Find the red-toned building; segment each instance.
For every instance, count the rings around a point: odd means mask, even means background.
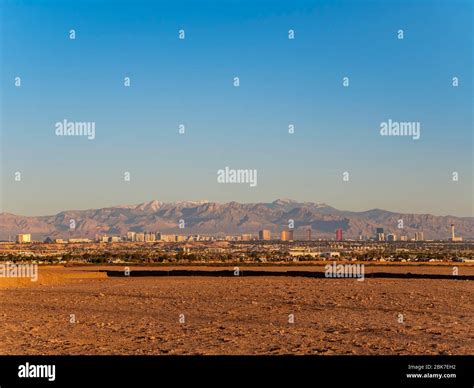
[[[343,232],[342,228],[337,228],[335,234],[336,232],[336,241],[342,241],[343,239]]]

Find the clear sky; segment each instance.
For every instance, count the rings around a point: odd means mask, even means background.
[[[473,216],[473,1],[182,1],[5,1],[1,2],[1,206],[1,211],[25,215],[46,215],[69,209],[83,209],[144,202],[154,199],[169,201],[206,199],[212,201],[266,202],[285,197],[303,201],[324,202],[339,209],[364,210],[375,208],[405,212]],[[96,138],[55,136],[55,123],[63,120],[96,122]],[[258,170],[258,186],[217,183],[217,171],[226,167]],[[380,136],[380,123],[389,120],[421,123],[421,138]],[[178,125],[186,124],[186,134],[178,134]],[[125,76],[131,77],[131,87],[123,86]],[[295,30],[295,40],[288,39],[288,29]],[[459,87],[452,87],[452,77],[459,77]],[[288,134],[288,124],[295,124],[295,134]],[[76,30],[76,40],[69,39],[69,30]],[[185,30],[185,40],[178,39],[178,30]],[[131,172],[131,181],[124,181],[124,172]],[[233,78],[240,77],[240,87],[234,87]],[[349,87],[342,86],[344,76],[349,77]],[[342,181],[344,171],[349,172],[349,182]],[[460,176],[456,183],[451,176],[455,170]],[[15,172],[21,172],[21,181],[15,181]],[[22,87],[14,86],[19,75]],[[401,28],[405,39],[397,39]]]

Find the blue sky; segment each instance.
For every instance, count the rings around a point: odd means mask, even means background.
[[[473,216],[473,108],[472,85],[473,53],[473,7],[470,1],[89,1],[6,1],[1,2],[1,138],[2,162],[1,211],[27,215],[45,215],[68,209],[83,209],[144,202],[153,199],[165,201],[208,199],[212,201],[265,202],[284,197],[307,201],[324,202],[341,209],[358,210],[381,208],[394,211]],[[383,137],[379,134],[380,122],[389,120],[421,122],[421,138]],[[96,122],[96,139],[55,136],[55,122],[64,120]],[[216,183],[217,170],[226,167],[258,170],[258,186]],[[186,134],[178,135],[178,124],[186,123]],[[123,87],[123,77],[131,77],[131,87]],[[342,87],[342,77],[350,77],[350,87]],[[178,40],[179,29],[185,29],[186,40]],[[123,181],[124,171],[131,172],[131,182]],[[295,40],[288,40],[288,29],[295,30]],[[233,77],[240,77],[240,88],[233,87]],[[16,170],[23,174],[20,182],[13,180]],[[452,182],[452,171],[460,173],[458,182]],[[69,39],[69,29],[76,30],[76,40]],[[397,39],[397,30],[404,29],[404,40]],[[14,85],[16,75],[22,78],[21,88]],[[344,170],[350,173],[349,183],[342,180]],[[453,76],[459,77],[459,87],[452,87]],[[295,134],[288,134],[289,123],[295,124]]]

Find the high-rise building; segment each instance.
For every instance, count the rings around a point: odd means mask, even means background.
[[[379,241],[385,241],[385,237],[384,230],[383,228],[376,228],[376,240]]]
[[[455,234],[455,228],[454,224],[451,224],[451,241],[454,242],[459,242],[463,240],[462,237],[456,237]]]
[[[271,240],[271,234],[270,230],[264,230],[266,229],[259,231],[259,240]]]
[[[308,229],[307,230],[307,241],[311,241],[312,239],[312,229],[310,228]]]
[[[31,241],[31,234],[18,234],[16,237],[16,242],[19,243],[30,243]]]
[[[241,240],[244,241],[251,241],[252,239],[252,235],[250,234],[242,234],[241,236]]]
[[[388,242],[392,242],[397,241],[397,235],[392,233],[388,234],[387,234],[386,238]]]
[[[141,232],[135,234],[135,241],[140,242],[144,242],[145,240],[145,233]]]
[[[130,241],[136,241],[135,237],[137,233],[130,231],[128,232],[127,233],[127,240]]]
[[[338,228],[338,230],[337,228],[335,232],[336,234],[336,241],[343,241],[343,232],[342,228]]]
[[[415,232],[415,241],[422,241],[424,240],[424,236],[423,232]]]
[[[150,232],[146,232],[144,236],[145,243],[146,242],[154,242],[156,238],[156,237],[155,233]]]
[[[281,241],[293,241],[293,237],[294,235],[293,230],[283,230],[281,233]]]

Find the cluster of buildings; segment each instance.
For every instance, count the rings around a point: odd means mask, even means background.
[[[310,257],[318,259],[321,258],[323,259],[340,258],[342,254],[338,251],[322,251],[315,249],[304,247],[297,247],[290,249],[288,253],[289,253],[290,257]]]
[[[398,237],[395,233],[391,233],[385,234],[383,228],[376,228],[375,241],[386,241],[390,242],[397,241]],[[408,235],[400,235],[400,241],[425,241],[424,234],[421,230],[414,233],[414,238],[410,239]],[[451,237],[448,241],[455,242],[460,242],[464,239],[455,235],[455,228],[454,224],[451,224]]]
[[[397,241],[398,237],[396,233],[391,233],[385,234],[383,228],[377,228],[376,231],[375,238],[374,236],[375,241],[386,241],[390,242]],[[401,235],[399,241],[425,241],[424,234],[422,231],[414,232],[414,237],[410,239],[408,235]],[[464,238],[455,236],[455,231],[454,226],[455,225],[451,224],[451,238],[448,240],[454,242],[462,242]]]
[[[267,229],[263,229],[258,232],[258,236],[251,234],[243,234],[239,236],[226,236],[224,240],[233,241],[253,241],[257,240],[262,241],[271,241],[272,239],[271,231]],[[283,230],[280,235],[280,241],[294,241],[294,234],[293,230]]]
[[[263,229],[258,232],[258,237],[251,234],[242,234],[239,239],[238,236],[234,236],[234,240],[239,241],[237,240],[246,241],[256,240],[263,241],[271,241],[272,239],[271,231],[267,229]],[[288,229],[290,230],[285,230],[281,231],[279,241],[295,241],[294,230]],[[311,229],[306,230],[306,240],[311,241]],[[274,238],[273,240],[279,240]]]
[[[398,238],[397,234],[393,233],[389,233],[385,234],[383,228],[376,228],[376,233],[374,238],[376,242],[377,241],[381,242],[385,241],[389,242],[393,242],[398,240]],[[400,241],[424,241],[424,234],[421,230],[420,232],[415,232],[414,237],[415,238],[410,239],[408,235],[401,235],[400,237]]]
[[[258,232],[258,237],[253,234],[227,235],[222,238],[217,238],[213,236],[197,235],[187,235],[165,234],[158,232],[137,232],[129,231],[124,237],[116,236],[110,236],[103,234],[96,235],[94,240],[86,238],[53,239],[48,237],[45,241],[47,243],[90,243],[94,241],[102,243],[127,242],[156,242],[156,241],[171,242],[213,241],[215,240],[234,241],[252,241],[257,240],[266,241],[270,241],[272,238],[270,230],[265,229]],[[294,241],[294,230],[285,230],[281,232],[280,241]],[[31,238],[31,234],[18,234],[16,237],[16,243],[28,243],[32,242]],[[311,230],[309,230],[307,235],[309,241],[311,238]]]
[[[386,235],[383,228],[376,228],[376,232],[374,237],[367,237],[359,236],[359,240],[371,240],[381,242],[393,242],[398,240],[397,234],[393,233],[387,233]],[[414,238],[409,239],[408,235],[400,235],[400,241],[424,241],[424,236],[423,232],[415,232]],[[335,241],[339,242],[344,241],[343,236],[343,231],[342,227],[335,230]]]
[[[140,232],[128,231],[126,235],[122,237],[118,236],[96,235],[95,242],[105,243],[126,242],[155,242],[159,241],[166,242],[173,242],[214,241],[218,240],[229,241],[272,241],[272,237],[271,231],[267,229],[258,231],[258,235],[252,234],[228,235],[220,237],[205,235],[187,235],[165,234],[158,232]],[[424,234],[421,230],[414,233],[414,238],[410,239],[408,235],[404,234],[399,237],[394,233],[385,233],[383,228],[376,228],[374,237],[365,237],[365,240],[369,240],[381,242],[409,241],[424,241]],[[45,243],[92,243],[94,240],[86,238],[53,239],[47,238]],[[295,241],[294,230],[290,229],[281,231],[279,241],[288,242]],[[20,244],[32,242],[31,234],[17,234],[15,241]],[[460,242],[464,239],[455,235],[455,226],[451,223],[451,236],[448,241],[455,242]],[[335,241],[341,242],[344,241],[342,228],[335,229]],[[305,239],[301,238],[298,240],[302,240],[312,241],[312,229],[307,229],[305,235]],[[360,235],[359,240],[364,240],[364,237]],[[273,240],[279,240],[275,237]]]
[[[126,236],[122,237],[117,236],[97,235],[96,238],[96,242],[155,242],[159,241],[168,242],[174,242],[197,241],[212,241],[213,237],[209,236],[195,235],[185,236],[187,235],[164,234],[157,232],[137,232],[129,231]]]

